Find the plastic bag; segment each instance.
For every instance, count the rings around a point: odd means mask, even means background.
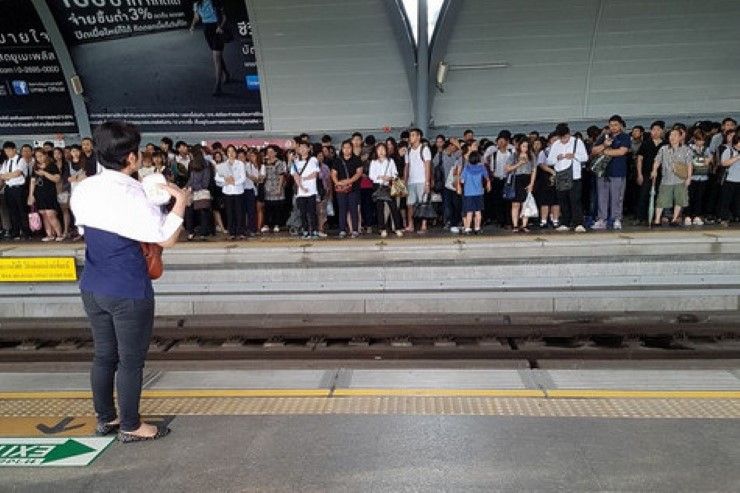
[[[520,217],[529,217],[527,218],[537,217],[539,214],[537,205],[533,195],[530,191],[527,195],[526,199],[522,205]]]

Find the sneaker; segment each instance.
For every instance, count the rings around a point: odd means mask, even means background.
[[[616,230],[621,230],[622,228],[622,222],[619,220],[615,220],[613,223],[613,229]]]
[[[268,233],[270,230],[271,229],[267,226],[263,226],[260,231],[262,232],[260,233]]]
[[[65,236],[59,236],[55,238],[56,243],[57,242],[62,242],[66,240]]]
[[[594,223],[591,227],[592,230],[606,230],[606,222],[603,220],[598,220],[598,221]]]
[[[689,227],[687,226],[692,226],[692,219],[690,217],[686,217],[684,221],[684,226]]]
[[[279,226],[275,226],[273,229],[273,233],[280,233],[280,228]]]
[[[557,229],[558,227],[559,229],[560,225],[559,220],[553,220],[552,222],[553,228]]]
[[[467,235],[473,234],[472,233],[472,229],[470,228],[465,228],[464,230],[464,234]]]
[[[577,233],[584,233],[587,231],[584,226],[580,225],[573,230]]]
[[[450,232],[454,234],[459,234],[461,231],[459,227],[454,226],[450,228]]]
[[[404,235],[403,231],[401,230],[396,230],[395,233],[398,237],[403,237]]]
[[[562,225],[558,227],[557,226],[556,231],[561,232],[566,232],[570,231],[570,228],[568,226]],[[583,226],[578,226],[581,228],[583,228]]]
[[[324,232],[318,232],[318,236],[321,238],[326,238],[328,235]]]
[[[310,235],[308,232],[303,232],[301,236],[304,239],[309,239]]]
[[[695,217],[697,218],[694,218],[693,223],[694,226],[703,226],[704,224],[703,220],[699,217]]]
[[[311,233],[310,238],[315,240],[320,238],[319,233],[316,231],[315,231]]]
[[[480,229],[474,229],[473,233],[476,235],[478,235],[482,234],[482,230]]]
[[[342,238],[346,238],[347,234],[346,231],[342,231],[339,233],[339,237]]]
[[[55,240],[55,238],[51,236],[46,236],[41,239],[42,242],[50,242]]]
[[[542,230],[543,229],[547,227],[547,221],[540,221],[539,226]]]
[[[381,238],[386,238],[388,236],[387,231],[383,230],[380,234]]]
[[[360,233],[356,231],[354,231],[351,233],[351,237],[354,239],[354,238],[358,238],[360,235]]]

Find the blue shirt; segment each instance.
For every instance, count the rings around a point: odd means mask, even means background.
[[[131,299],[154,299],[154,294],[151,281],[148,275],[146,264],[139,241],[126,238],[113,233],[86,226],[84,230],[84,236],[86,247],[85,264],[80,283],[80,291],[111,297]]]
[[[463,169],[460,180],[464,185],[464,196],[468,197],[484,195],[484,191],[483,182],[487,174],[486,168],[481,164],[468,164]]]
[[[628,154],[624,155],[625,156],[612,157],[607,168],[607,177],[626,177],[628,168],[627,161]],[[625,147],[629,150],[631,147],[631,139],[626,133],[622,132],[612,138],[612,143],[610,148],[614,149],[618,149],[621,147]],[[596,145],[602,144],[604,140],[603,136]]]
[[[203,0],[199,3],[195,3],[193,6],[194,10],[200,18],[202,23],[207,24],[212,24],[218,22],[218,17],[215,9],[212,0]]]

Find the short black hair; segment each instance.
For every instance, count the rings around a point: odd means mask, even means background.
[[[330,135],[326,134],[324,134],[321,138],[321,142],[324,143],[330,143],[332,142],[332,138]]]
[[[638,129],[642,132],[644,133],[645,132],[645,128],[643,126],[639,125],[635,125],[632,129]]]
[[[81,139],[81,142],[87,141],[94,142],[94,139],[90,137],[85,137]]]
[[[16,149],[16,145],[14,142],[10,141],[5,141],[3,144],[3,149]]]
[[[615,121],[619,123],[624,127],[626,126],[626,124],[624,120],[620,115],[616,114],[615,114],[611,116],[608,121],[610,122]]]
[[[54,147],[54,143],[51,141],[46,141],[43,143],[43,147],[49,146]]]
[[[374,135],[370,134],[365,137],[364,142],[366,146],[374,146],[376,143],[376,139]]]
[[[423,137],[423,131],[420,129],[415,127],[410,129],[409,130],[409,137],[411,133],[416,133],[421,137]]]
[[[733,118],[731,117],[727,117],[723,119],[722,122],[723,125],[728,122],[732,122],[733,124],[737,125],[737,121]]]
[[[463,133],[463,135],[469,134],[473,134],[474,133],[472,129],[466,129]]]
[[[471,151],[469,155],[468,156],[468,162],[471,164],[477,164],[481,162],[481,156],[479,152],[477,151]]]
[[[110,121],[102,124],[95,129],[93,141],[97,152],[97,158],[101,165],[108,169],[119,171],[129,166],[127,160],[131,153],[138,153],[141,140],[141,135],[137,127],[131,124],[119,121]]]
[[[446,138],[443,134],[439,134],[435,137],[435,141],[436,140],[441,138],[442,140],[446,140]]]
[[[23,144],[21,147],[21,149],[31,149],[33,152],[33,147],[31,145],[27,144]]]
[[[554,132],[556,136],[561,137],[570,134],[570,130],[568,126],[568,124],[563,122],[564,123],[559,123],[556,127]]]
[[[171,148],[173,147],[173,141],[171,138],[167,137],[163,137],[160,141],[161,143],[165,143],[166,144]]]
[[[358,137],[362,139],[363,137],[362,133],[355,131],[357,132],[353,132],[351,136],[351,139],[355,139],[353,138]]]
[[[399,138],[402,140],[408,139],[409,137],[409,132],[408,130],[404,130],[400,133]]]
[[[656,126],[657,126],[664,130],[665,128],[665,121],[661,120],[657,120],[653,122],[652,122],[650,126],[651,129]]]

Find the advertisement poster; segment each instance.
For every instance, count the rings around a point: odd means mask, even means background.
[[[33,135],[78,132],[70,97],[62,70],[48,36],[31,2],[27,0],[0,0],[0,87],[0,135]]]
[[[69,48],[78,74],[81,78],[90,119],[93,126],[110,119],[121,119],[137,124],[144,132],[263,130],[263,121],[257,69],[250,25],[244,0],[47,0]],[[214,12],[222,5],[226,20],[224,33],[216,32],[215,28],[221,20]],[[191,32],[193,17],[196,10],[202,14]]]

